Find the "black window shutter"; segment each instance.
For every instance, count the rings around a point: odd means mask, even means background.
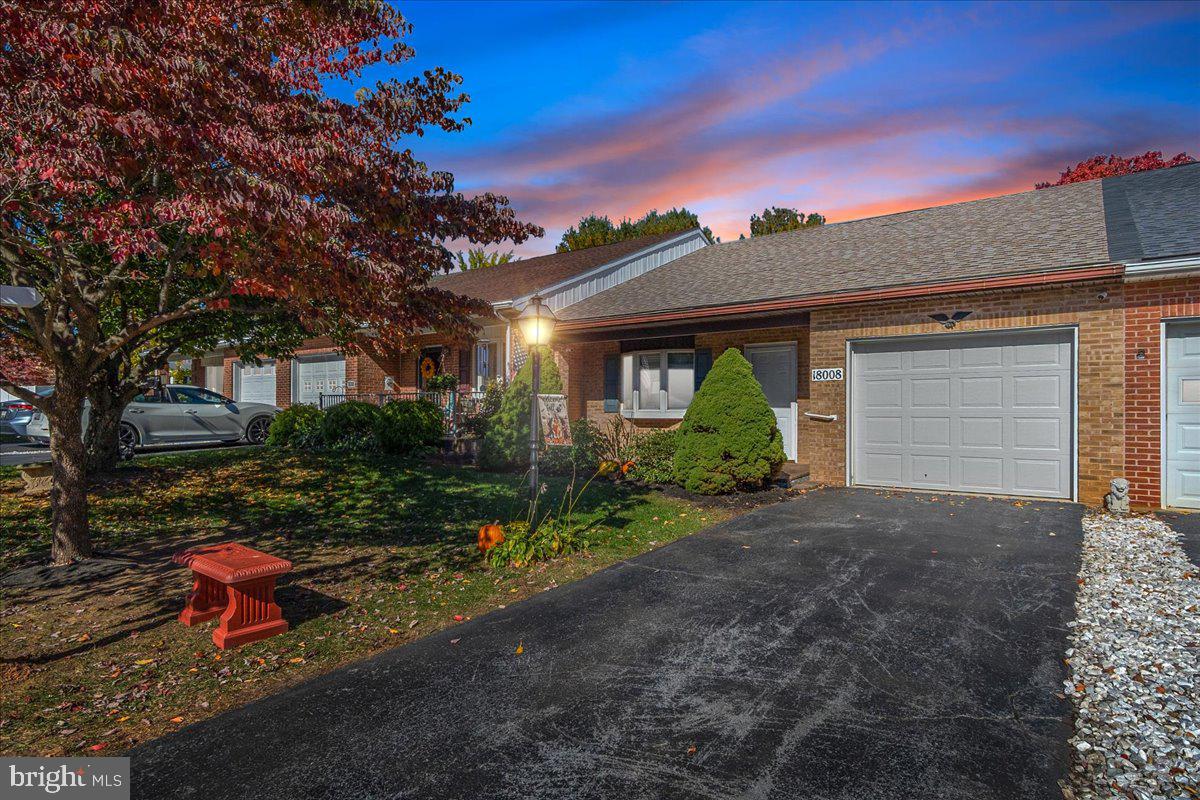
[[[694,389],[699,390],[705,377],[706,377],[711,368],[713,359],[711,349],[706,348],[695,350],[694,359]]]
[[[609,413],[619,412],[621,375],[621,356],[616,354],[605,356],[604,365],[604,412]]]
[[[471,381],[471,351],[465,348],[459,350],[459,361],[458,365],[459,381],[460,385],[470,385]]]

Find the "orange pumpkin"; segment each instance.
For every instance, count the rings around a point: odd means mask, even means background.
[[[496,522],[493,523],[484,525],[479,529],[477,546],[481,553],[485,553],[505,540],[502,527]]]

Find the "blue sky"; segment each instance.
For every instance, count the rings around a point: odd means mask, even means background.
[[[505,193],[522,216],[547,228],[547,237],[520,247],[525,255],[552,251],[562,229],[587,213],[637,217],[649,209],[686,205],[726,240],[748,230],[749,215],[769,205],[787,205],[842,220],[1022,190],[1095,153],[1188,152],[1200,158],[1200,3],[1048,4],[633,3],[509,3],[407,2],[396,5],[412,24],[417,59],[399,68],[400,76],[437,64],[463,75],[472,125],[462,134],[433,133],[410,145],[433,168],[453,171],[463,191],[486,189]]]

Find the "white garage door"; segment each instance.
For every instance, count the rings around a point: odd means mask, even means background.
[[[294,374],[295,402],[317,405],[321,394],[330,395],[340,395],[345,393],[345,361],[341,355],[298,359],[295,364]]]
[[[1200,323],[1181,323],[1168,326],[1166,346],[1167,355],[1165,395],[1166,431],[1166,506],[1200,509]]]
[[[274,361],[264,361],[261,365],[234,363],[234,401],[239,402],[249,402],[264,403],[274,405],[276,401],[276,370]]]
[[[851,482],[860,484],[1069,499],[1073,494],[1073,333],[1069,330],[944,335],[853,344],[852,354],[851,420]]]

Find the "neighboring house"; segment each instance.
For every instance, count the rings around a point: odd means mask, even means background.
[[[750,361],[777,416],[789,458],[809,464],[812,478],[825,483],[956,491],[1101,502],[1112,478],[1128,477],[1135,503],[1200,508],[1200,164],[1189,165],[713,245],[558,308],[557,348],[572,417],[599,420],[619,414],[643,428],[677,425],[714,357],[730,347],[739,347]]]
[[[295,403],[319,404],[322,395],[361,395],[422,389],[421,363],[428,359],[441,372],[459,376],[460,390],[480,390],[492,379],[507,380],[524,361],[515,316],[533,294],[539,293],[553,310],[558,310],[655,269],[709,244],[699,228],[686,231],[652,235],[592,248],[525,259],[481,269],[438,276],[435,285],[489,303],[493,313],[474,320],[480,330],[474,342],[453,343],[434,331],[418,336],[412,349],[382,357],[341,353],[329,339],[310,339],[289,361],[264,360],[261,364],[241,363],[232,350],[211,353],[192,362],[193,383],[217,390],[238,401],[269,402],[283,407]]]

